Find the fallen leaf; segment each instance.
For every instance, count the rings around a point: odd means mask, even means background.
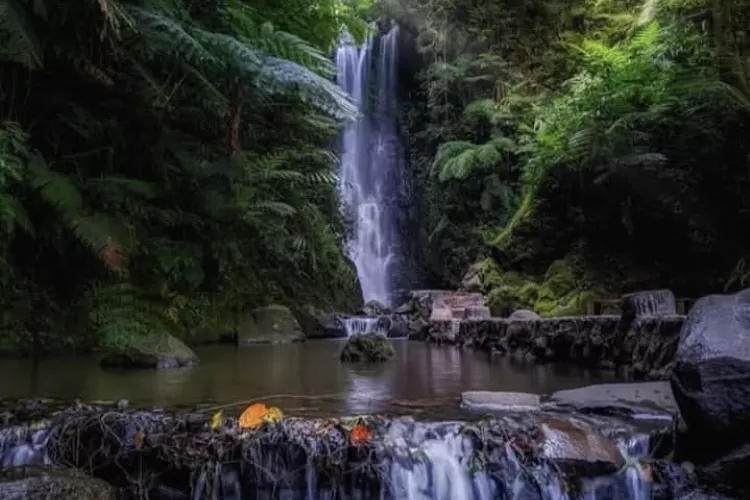
[[[269,412],[269,408],[263,403],[255,403],[246,408],[240,416],[239,419],[239,424],[241,428],[256,429],[260,427],[263,423],[265,418]]]
[[[263,419],[264,422],[271,423],[277,422],[283,419],[283,412],[277,407],[269,407],[266,414]]]
[[[369,441],[372,437],[371,433],[367,427],[363,424],[359,423],[353,427],[350,433],[350,440],[353,445],[359,446]]]
[[[213,430],[217,429],[221,424],[223,420],[224,410],[220,410],[214,414],[213,415],[211,419],[211,421],[210,428]]]

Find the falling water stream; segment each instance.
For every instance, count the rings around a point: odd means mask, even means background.
[[[341,44],[336,53],[336,62],[338,70],[338,84],[353,97],[363,116],[361,120],[348,126],[344,131],[341,144],[341,157],[340,192],[345,211],[351,216],[353,229],[349,242],[349,253],[356,266],[365,301],[376,300],[390,307],[394,271],[397,261],[396,221],[394,205],[397,169],[400,152],[392,110],[395,96],[398,27],[394,26],[387,34],[369,37],[363,46],[358,47],[350,43]]]
[[[461,431],[463,425],[457,422],[427,423],[401,417],[392,421],[384,437],[382,447],[372,458],[380,462],[385,482],[378,487],[379,493],[364,489],[357,483],[332,484],[316,472],[312,463],[305,464],[278,446],[258,450],[256,466],[278,478],[284,477],[283,482],[270,488],[254,479],[254,473],[230,464],[210,463],[196,474],[188,500],[216,499],[220,500],[271,499],[306,500],[497,500],[651,500],[651,493],[648,484],[637,470],[623,470],[611,475],[584,480],[580,494],[569,494],[564,486],[565,480],[555,466],[543,462],[536,465],[522,465],[514,448],[508,443],[482,452],[479,456],[476,439]],[[47,441],[61,430],[57,426],[34,428],[12,427],[0,430],[0,463],[2,467],[50,463],[46,450]],[[648,452],[648,437],[638,435],[619,440],[619,446],[626,458],[643,458]],[[484,464],[476,462],[478,457],[488,452]],[[154,498],[168,498],[157,493]]]

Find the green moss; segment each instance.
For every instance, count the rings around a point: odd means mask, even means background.
[[[340,359],[345,362],[383,362],[389,360],[396,354],[393,345],[385,336],[374,333],[366,333],[351,337],[346,344],[340,354]]]
[[[530,309],[543,317],[554,317],[586,314],[587,302],[602,295],[600,292],[589,289],[579,280],[573,264],[574,259],[570,257],[552,262],[545,273],[543,279],[539,282],[514,272],[504,272],[493,262],[486,262],[484,266],[483,283],[487,296],[487,303],[493,315],[506,316],[518,309]]]

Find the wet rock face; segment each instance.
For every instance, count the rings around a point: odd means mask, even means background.
[[[30,500],[34,499],[55,500],[115,500],[114,492],[110,486],[102,480],[93,478],[75,469],[64,469],[45,467],[19,467],[13,468],[0,469],[0,498],[4,500]]]
[[[705,297],[697,302],[685,323],[676,357],[676,364],[672,380],[673,389],[687,425],[719,435],[730,436],[736,440],[750,438],[750,323],[750,289],[735,295],[716,295]]]
[[[473,410],[496,411],[536,411],[540,409],[540,396],[536,394],[513,392],[485,391],[467,391],[462,393],[461,400],[461,406]]]
[[[696,302],[683,327],[671,380],[672,389],[683,418],[691,432],[709,435],[716,445],[734,446],[750,442],[750,288],[733,295],[713,295],[705,297]]]
[[[545,457],[554,461],[564,472],[583,477],[587,477],[610,474],[618,471],[625,463],[623,456],[616,444],[594,430],[571,420],[556,418],[548,418],[542,425],[544,438],[543,453]]]
[[[340,359],[345,362],[383,362],[392,358],[395,354],[394,348],[386,336],[375,333],[365,333],[351,337],[342,350],[340,355]]]
[[[375,300],[370,300],[365,303],[361,309],[357,311],[356,315],[371,317],[376,317],[389,314],[390,310],[386,306],[379,302]]]
[[[166,333],[162,334],[155,333],[147,336],[130,339],[127,344],[111,351],[104,355],[100,362],[103,367],[112,368],[137,369],[171,369],[194,365],[199,361],[194,352],[180,340]]]
[[[341,315],[322,312],[311,305],[307,305],[294,311],[294,314],[307,339],[345,338],[347,336],[346,329]]]

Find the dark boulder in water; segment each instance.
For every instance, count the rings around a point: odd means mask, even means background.
[[[198,358],[192,350],[180,340],[166,333],[155,333],[145,336],[132,338],[124,345],[110,351],[102,358],[101,363],[103,367],[121,368],[170,369],[194,365],[198,362]]]
[[[363,333],[351,337],[342,350],[340,355],[340,359],[345,362],[383,362],[392,358],[396,354],[393,346],[386,336],[376,333]]]
[[[734,295],[711,295],[698,300],[688,316],[682,330],[671,381],[672,390],[684,420],[690,430],[710,435],[712,442],[720,441],[725,445],[736,445],[750,440],[750,288]]]
[[[17,467],[0,469],[0,498],[4,500],[30,500],[34,499],[57,500],[115,500],[114,491],[108,484],[100,479],[95,479],[76,469],[67,469],[48,467]]]
[[[750,464],[750,376],[750,288],[733,295],[712,295],[699,299],[692,308],[682,329],[670,386],[687,428],[687,446],[683,440],[682,452],[693,462],[712,464],[704,470],[714,483],[731,485],[746,491],[750,496],[750,478],[746,473]]]

